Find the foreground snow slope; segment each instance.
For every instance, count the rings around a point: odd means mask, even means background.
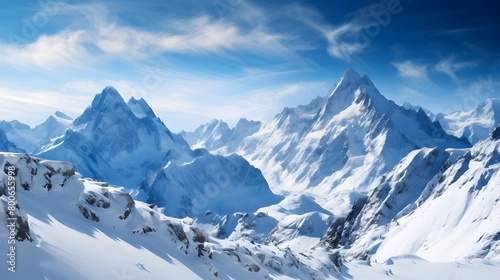
[[[189,218],[181,220],[164,216],[156,206],[134,201],[130,195],[105,183],[83,178],[75,172],[72,164],[34,158],[21,154],[0,153],[0,253],[9,252],[8,243],[7,218],[16,218],[15,272],[8,271],[6,262],[0,270],[0,279],[76,279],[186,279],[393,279],[469,279],[473,276],[479,279],[497,279],[500,262],[483,261],[444,263],[432,263],[410,256],[390,258],[384,265],[359,261],[340,265],[338,256],[320,247],[299,254],[285,247],[255,243],[243,240],[234,241],[218,239],[207,233]],[[7,186],[9,169],[13,171],[17,188],[16,195],[17,205],[13,214],[8,207]],[[285,202],[294,205],[304,197]]]
[[[1,279],[163,279],[167,278],[178,279],[334,279],[338,269],[330,259],[328,251],[323,249],[298,256],[288,249],[256,244],[241,240],[237,242],[214,238],[203,231],[190,219],[180,220],[163,215],[158,207],[133,200],[130,195],[105,183],[83,178],[77,174],[70,163],[42,160],[25,155],[0,153],[0,222],[0,252],[8,252],[7,218],[16,218],[18,222],[16,234],[16,273],[8,271],[5,262],[0,270]],[[8,208],[7,186],[9,170],[15,170],[14,175],[17,188],[16,197],[18,204],[14,214]]]

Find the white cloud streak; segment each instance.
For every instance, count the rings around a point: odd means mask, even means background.
[[[428,74],[428,64],[422,64],[418,63],[408,60],[407,60],[403,62],[396,62],[392,63],[394,67],[398,70],[400,76],[405,78],[409,78],[414,80],[421,81],[430,82],[430,80]]]
[[[477,63],[476,63],[472,61],[467,61],[457,62],[455,56],[450,56],[449,58],[443,59],[438,62],[435,67],[436,71],[443,73],[450,77],[450,78],[456,82],[462,81],[458,78],[457,73],[459,71],[466,68],[471,68],[477,66]]]

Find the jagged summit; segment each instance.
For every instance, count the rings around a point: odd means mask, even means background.
[[[382,111],[386,111],[389,106],[389,101],[384,96],[383,97],[367,75],[361,77],[357,72],[352,69],[345,72],[339,81],[329,94],[320,114],[320,119],[329,119],[330,117],[339,113],[355,103],[362,103],[368,105],[373,105]]]
[[[99,119],[96,118],[100,115],[107,114],[113,115],[117,118],[123,119],[124,115],[129,115],[133,114],[129,107],[127,105],[122,97],[114,87],[108,86],[100,93],[96,94],[90,106],[85,110],[83,114],[74,121],[74,125],[76,126],[87,123],[91,120],[96,120],[99,124]]]
[[[157,118],[157,117],[150,106],[149,105],[143,98],[137,99],[133,97],[131,97],[127,103],[127,104],[137,117],[140,118],[146,117]]]
[[[96,95],[95,99],[93,100],[97,102],[92,102],[92,106],[97,106],[101,105],[106,101],[111,102],[109,101],[113,101],[113,103],[119,102],[120,103],[125,103],[122,97],[119,93],[115,88],[111,86],[106,86],[100,94]]]
[[[52,115],[58,118],[66,120],[71,121],[74,119],[70,117],[63,113],[59,111],[57,111]]]
[[[362,76],[352,69],[348,69],[350,70],[345,71],[343,75],[335,87],[333,92],[338,91],[349,88],[352,90],[354,89],[354,90],[360,87],[368,87],[373,86],[373,84],[371,80],[366,74]]]

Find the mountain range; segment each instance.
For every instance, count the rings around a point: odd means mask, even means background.
[[[498,99],[488,99],[475,110],[442,115],[408,104],[400,106],[384,97],[367,76],[348,69],[325,97],[317,97],[308,104],[285,109],[268,123],[241,119],[233,129],[222,120],[213,120],[192,132],[172,133],[143,99],[131,98],[127,103],[113,86],[104,88],[81,115],[74,120],[58,111],[35,129],[16,121],[0,121],[0,226],[0,237],[5,241],[11,233],[6,230],[10,218],[15,219],[18,260],[16,279],[29,279],[34,273],[49,279],[161,279],[165,275],[185,279],[348,279],[435,278],[443,271],[459,279],[471,274],[486,279],[496,279],[500,265],[500,192],[500,128]],[[16,182],[15,211],[10,208],[9,180]],[[1,252],[10,250],[5,242],[0,242]],[[418,267],[427,272],[411,274]],[[0,275],[10,277],[5,269]]]

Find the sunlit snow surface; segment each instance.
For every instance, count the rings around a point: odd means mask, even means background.
[[[28,219],[32,243],[27,240],[16,242],[16,273],[8,272],[6,262],[0,272],[1,279],[231,279],[472,279],[497,279],[500,262],[488,261],[465,261],[442,263],[431,263],[414,256],[392,257],[382,263],[358,261],[346,263],[338,270],[333,265],[326,249],[303,250],[300,254],[283,246],[258,244],[244,240],[219,239],[204,232],[203,226],[188,218],[180,220],[164,216],[158,208],[136,201],[132,201],[127,193],[103,183],[83,178],[74,172],[71,164],[31,158],[25,155],[1,153],[0,158],[1,170],[5,170],[6,162],[17,167],[16,183],[20,186],[16,195],[21,211]],[[328,213],[306,197],[299,196],[290,198],[278,205],[266,209],[268,214],[289,212],[298,215],[305,212],[310,212],[319,217]],[[5,214],[6,199],[3,195],[0,210],[0,252],[7,252],[7,236]],[[205,238],[203,256],[198,257],[196,238],[201,233]],[[1,171],[3,190],[7,175]],[[82,209],[95,215],[85,218]],[[53,185],[49,190],[45,186],[48,181]],[[129,205],[130,211],[123,219]],[[50,180],[45,176],[50,173]]]

